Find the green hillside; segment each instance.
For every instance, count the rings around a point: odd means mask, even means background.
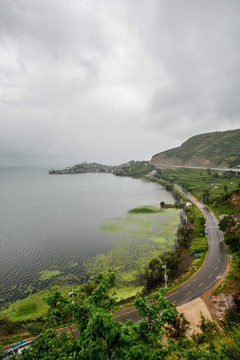
[[[194,159],[196,162],[196,166],[205,165],[209,163],[209,165],[221,167],[237,167],[240,163],[240,129],[227,131],[207,133],[194,136],[190,138],[179,147],[162,152],[153,156],[152,163],[164,160],[166,164],[168,160],[176,164],[186,164],[190,162],[194,165]]]

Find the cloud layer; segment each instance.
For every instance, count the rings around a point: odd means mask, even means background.
[[[133,159],[148,159],[155,153],[179,145],[189,137],[198,133],[239,128],[240,103],[238,99],[240,83],[239,61],[240,53],[240,3],[236,0],[184,0],[180,1],[166,0],[117,0],[113,1],[75,0],[11,0],[0,2],[0,164],[54,164],[70,165],[83,160],[114,164]]]

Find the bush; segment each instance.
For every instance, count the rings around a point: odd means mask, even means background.
[[[203,237],[205,238],[199,237],[197,237],[192,240],[189,251],[191,255],[196,254],[194,253],[198,253],[205,252],[208,248],[208,242],[207,238]]]

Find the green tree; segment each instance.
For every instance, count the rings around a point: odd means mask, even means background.
[[[178,266],[181,261],[181,255],[182,251],[181,250],[177,250],[174,252],[175,251],[170,251],[161,257],[162,263],[166,263],[167,269],[168,269],[168,273],[173,274],[178,267]]]
[[[232,233],[227,234],[225,237],[225,242],[233,252],[239,252],[240,250],[240,231],[238,230],[231,234]]]
[[[224,218],[219,221],[219,229],[224,232],[229,233],[231,229],[235,224],[235,222],[233,218],[231,217],[233,216],[224,216]]]
[[[159,258],[153,258],[149,261],[148,265],[145,268],[142,273],[142,278],[146,281],[147,289],[148,291],[158,285],[163,283],[163,277],[164,271],[162,265],[163,267],[163,261]]]
[[[190,328],[190,324],[189,322],[182,313],[178,313],[174,320],[172,324],[167,326],[166,329],[167,336],[176,339],[182,339],[186,337],[186,334],[187,332]]]
[[[203,193],[202,195],[202,199],[203,203],[209,203],[210,191],[210,189],[208,188],[206,188]],[[205,179],[206,178],[202,179],[205,180]]]
[[[51,294],[46,297],[45,296],[45,300],[50,307],[49,309],[49,313],[47,319],[49,323],[54,324],[58,324],[60,323],[69,316],[69,313],[68,309],[70,309],[65,305],[69,305],[69,303],[67,299],[63,297],[61,293],[57,290]]]
[[[75,312],[75,320],[80,333],[79,337],[73,338],[66,334],[58,335],[51,329],[46,330],[39,335],[34,343],[29,349],[25,349],[20,358],[25,360],[34,359],[87,359],[91,360],[124,359],[155,359],[162,358],[162,355],[165,351],[162,344],[162,339],[165,325],[173,322],[176,316],[176,311],[175,306],[171,305],[164,296],[166,291],[160,290],[154,297],[152,303],[147,303],[145,299],[139,296],[135,299],[135,306],[144,320],[133,324],[130,320],[125,323],[121,323],[114,321],[114,316],[112,312],[115,302],[114,298],[108,296],[110,288],[114,285],[116,275],[109,270],[106,274],[102,276],[98,286],[89,296],[74,304]]]
[[[30,335],[35,336],[41,333],[45,328],[45,323],[43,322],[31,322],[25,325],[24,326],[24,327],[28,332]]]
[[[23,350],[19,358],[25,360],[30,360],[37,359],[41,360],[70,359],[77,359],[74,354],[74,340],[70,339],[70,337],[65,333],[58,335],[55,331],[51,329],[47,329],[42,332],[36,339],[30,347]]]

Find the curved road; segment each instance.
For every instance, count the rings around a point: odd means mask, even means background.
[[[206,220],[206,228],[208,231],[208,250],[205,261],[201,268],[187,281],[178,287],[170,291],[166,295],[168,300],[178,306],[200,297],[205,292],[213,287],[221,277],[225,271],[227,266],[227,253],[222,232],[218,228],[218,220],[211,211],[193,198],[189,197],[191,201],[195,203],[201,210]],[[132,319],[135,322],[140,320],[140,316],[137,310],[132,306],[127,308],[119,310],[115,313],[115,320],[124,322],[128,319]]]
[[[174,168],[174,169],[178,168],[182,168],[199,169],[205,169],[205,170],[209,169],[217,171],[224,171],[231,172],[229,171],[236,172],[240,172],[240,168],[228,168],[210,167],[199,166],[183,165],[174,165],[158,163],[150,161],[150,163],[154,165],[157,168]]]

